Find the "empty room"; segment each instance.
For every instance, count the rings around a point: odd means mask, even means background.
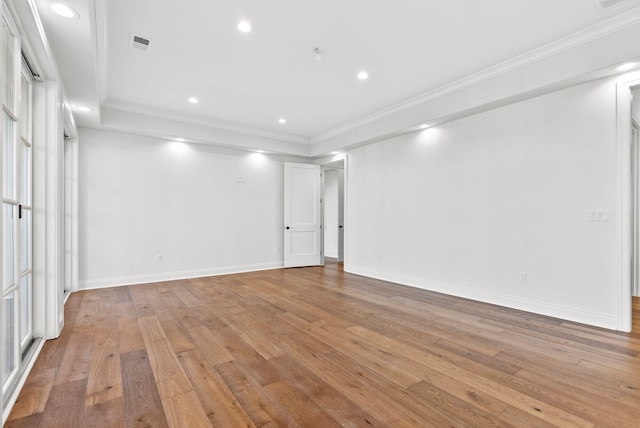
[[[409,0],[405,1],[213,0],[3,0],[0,37],[1,241],[0,355],[3,427],[640,427],[640,0]]]

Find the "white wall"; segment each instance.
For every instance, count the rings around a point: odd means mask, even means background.
[[[348,202],[348,271],[457,295],[617,329],[616,259],[620,213],[616,211],[616,89],[614,80],[606,79],[570,88],[465,118],[417,133],[413,133],[353,150],[349,153]],[[611,209],[612,221],[588,222],[588,209]],[[527,282],[521,282],[521,272],[526,272]]]
[[[325,257],[338,258],[338,170],[327,170],[324,174],[324,195],[323,199],[324,205],[324,253]]]
[[[81,129],[79,159],[79,281],[80,289],[278,267],[282,266],[283,163],[263,155],[201,145],[170,142],[144,137],[86,129]],[[162,263],[156,263],[156,255],[162,255]],[[239,177],[244,177],[245,183],[239,183]]]

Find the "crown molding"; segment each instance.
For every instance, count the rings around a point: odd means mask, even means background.
[[[130,113],[139,114],[159,118],[174,120],[224,131],[228,131],[294,143],[308,145],[310,142],[309,138],[248,127],[241,124],[229,123],[182,115],[178,115],[174,112],[162,111],[128,103],[107,100],[108,27],[108,0],[91,0],[90,7],[92,14],[93,41],[94,47],[94,60],[96,75],[97,89],[100,103],[99,110],[103,107]]]
[[[77,125],[67,101],[67,96],[53,52],[45,31],[35,0],[21,1],[8,0],[1,5],[7,8],[7,12],[12,18],[12,22],[20,35],[22,53],[26,58],[33,72],[38,74],[40,82],[53,82],[57,85],[60,96],[61,113],[64,121],[64,127],[71,137],[77,136]]]
[[[21,1],[9,0],[2,5],[7,7],[21,36],[21,47],[26,55],[28,61],[34,72],[38,73],[43,80],[48,81],[55,81],[60,80],[60,74],[56,63],[39,14],[35,0]]]
[[[107,93],[107,82],[106,78],[107,74],[108,32],[108,20],[107,7],[108,0],[90,0],[89,7],[92,15],[91,18],[92,37],[95,69],[98,98],[100,105],[106,99]]]
[[[377,121],[383,118],[415,107],[481,83],[520,68],[611,34],[640,23],[640,6],[637,6],[632,10],[608,19],[592,26],[519,55],[458,80],[360,118],[315,136],[310,139],[311,144],[316,144]]]
[[[226,123],[176,114],[172,112],[155,110],[144,107],[121,102],[111,101],[103,103],[101,107],[123,112],[138,114],[151,117],[170,120],[195,125],[202,126],[216,130],[232,132],[277,140],[285,142],[300,144],[308,146],[311,141],[307,138],[294,135],[278,133],[265,130],[247,127],[240,124]]]
[[[479,84],[552,56],[598,39],[640,23],[640,6],[596,24],[499,63],[473,74],[359,118],[355,120],[316,135],[310,138],[249,127],[238,123],[231,123],[188,116],[112,100],[106,101],[107,89],[106,68],[108,59],[107,14],[108,0],[92,0],[96,26],[94,35],[96,68],[100,107],[159,118],[168,119],[224,131],[229,131],[254,136],[274,139],[286,142],[308,145],[317,144],[370,124],[392,115],[400,113]]]

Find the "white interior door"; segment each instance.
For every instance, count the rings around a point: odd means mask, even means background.
[[[322,264],[321,184],[321,166],[312,164],[285,163],[284,210],[284,267],[314,266]]]

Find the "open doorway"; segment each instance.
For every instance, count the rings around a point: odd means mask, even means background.
[[[341,160],[342,165],[332,166],[324,166],[323,169],[324,184],[323,189],[323,211],[324,255],[326,259],[334,260],[339,263],[344,262],[344,172],[343,161]]]

